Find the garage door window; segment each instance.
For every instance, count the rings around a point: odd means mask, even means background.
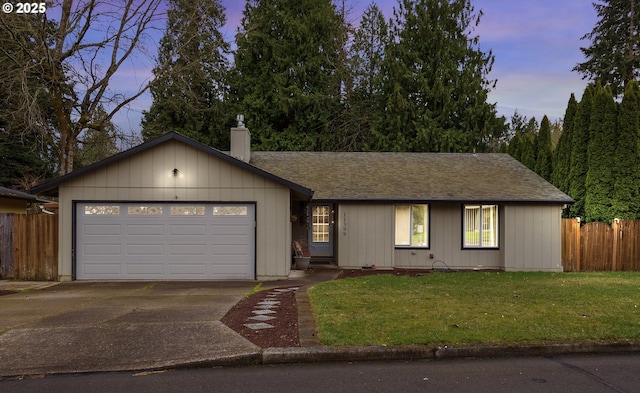
[[[120,215],[120,206],[102,205],[85,205],[84,210],[84,215]]]
[[[161,206],[131,206],[129,207],[128,208],[128,215],[161,215],[163,214],[163,210]]]
[[[248,214],[248,210],[246,206],[213,206],[213,216],[245,216]]]
[[[205,206],[171,206],[171,216],[205,216]]]

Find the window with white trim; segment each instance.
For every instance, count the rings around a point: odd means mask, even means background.
[[[417,205],[397,205],[395,211],[395,245],[398,247],[420,247],[429,248],[429,205]]]
[[[330,242],[330,206],[313,206],[312,211],[312,242],[317,243],[326,243]]]
[[[473,205],[464,205],[463,230],[463,248],[498,248],[498,227],[499,219],[498,210],[498,205],[490,205],[475,204]]]

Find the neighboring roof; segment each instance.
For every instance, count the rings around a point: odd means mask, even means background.
[[[272,174],[289,179],[315,191],[313,200],[376,201],[419,201],[444,202],[448,201],[491,202],[573,203],[572,199],[535,173],[507,154],[459,154],[437,153],[313,152],[252,152],[251,159],[252,164]]]
[[[54,195],[57,194],[58,186],[63,183],[132,156],[171,140],[178,141],[205,153],[264,177],[284,186],[289,188],[295,192],[309,198],[313,195],[313,191],[296,183],[263,170],[243,161],[237,159],[223,152],[189,138],[175,132],[171,132],[162,136],[122,152],[81,169],[60,177],[49,182],[34,187],[31,192],[40,194],[42,193]]]
[[[43,202],[46,200],[41,200],[35,195],[20,191],[15,190],[0,186],[0,198],[16,199],[21,200],[32,202]]]

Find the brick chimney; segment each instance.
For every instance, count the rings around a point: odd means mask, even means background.
[[[233,157],[248,163],[250,160],[251,136],[249,130],[245,127],[243,115],[237,115],[238,123],[238,127],[231,128],[230,143],[230,155]]]

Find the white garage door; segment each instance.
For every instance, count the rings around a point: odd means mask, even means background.
[[[103,280],[107,279],[128,280],[255,279],[255,204],[171,203],[122,203],[84,202],[76,204],[76,280]]]

